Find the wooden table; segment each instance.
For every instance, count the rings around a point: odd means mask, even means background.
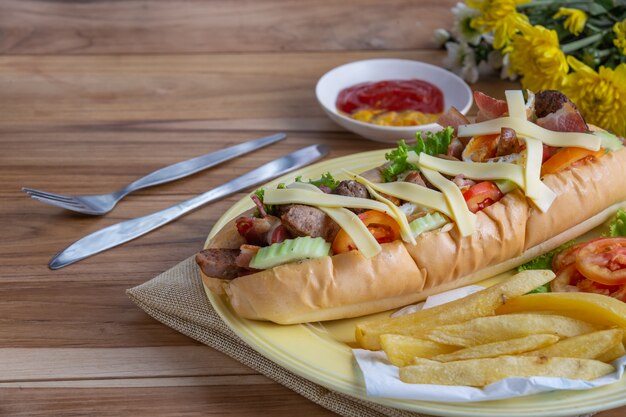
[[[220,415],[329,416],[333,414],[231,359],[156,322],[129,301],[124,290],[148,280],[199,250],[212,224],[244,192],[205,207],[143,238],[56,272],[46,268],[51,256],[79,237],[113,223],[152,212],[202,192],[282,154],[315,142],[331,146],[330,158],[383,147],[341,129],[324,116],[314,97],[314,84],[323,73],[340,64],[365,58],[392,57],[415,59],[439,64],[444,54],[431,43],[432,29],[452,23],[449,9],[456,1],[336,1],[332,0],[192,1],[181,2],[140,0],[77,2],[6,0],[0,3],[0,246],[0,415]],[[288,140],[184,180],[139,192],[126,198],[111,214],[99,218],[68,213],[27,198],[19,189],[26,186],[64,193],[98,193],[111,191],[158,167],[277,131],[288,132]],[[490,77],[473,86],[500,96],[504,87],[512,85]],[[604,417],[622,415],[626,408],[600,413]]]

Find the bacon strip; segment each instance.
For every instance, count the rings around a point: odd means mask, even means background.
[[[479,91],[474,91],[473,95],[476,103],[479,109],[476,119],[476,122],[480,122],[494,119],[503,115],[508,111],[508,107],[506,101],[493,98]]]
[[[588,127],[582,116],[571,104],[566,102],[559,110],[544,117],[537,119],[536,124],[548,130],[562,132],[588,132]]]

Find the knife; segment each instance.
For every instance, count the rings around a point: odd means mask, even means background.
[[[97,231],[78,240],[60,252],[52,258],[48,265],[50,269],[58,269],[117,246],[139,237],[172,221],[197,208],[244,189],[261,184],[295,169],[305,166],[327,154],[329,149],[324,145],[312,145],[282,157],[246,173],[239,177],[197,196],[165,209],[145,216],[121,222]]]

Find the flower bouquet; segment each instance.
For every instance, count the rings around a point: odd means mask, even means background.
[[[626,135],[626,0],[468,0],[464,3],[458,3],[452,10],[455,18],[452,30],[438,29],[435,33],[435,40],[447,49],[448,55],[443,64],[469,82],[477,81],[480,74],[479,68],[491,68],[499,70],[502,78],[514,79],[519,78],[523,87],[533,91],[555,89],[563,91],[575,104],[589,122],[622,135]]]

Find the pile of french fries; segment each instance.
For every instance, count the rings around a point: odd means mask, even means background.
[[[626,304],[608,296],[589,293],[547,293],[527,294],[532,290],[552,280],[555,273],[545,270],[531,270],[522,272],[507,280],[458,300],[403,316],[359,323],[356,329],[356,340],[363,349],[384,350],[390,362],[399,367],[401,380],[408,383],[475,386],[481,387],[508,377],[546,376],[590,380],[611,373],[616,369],[609,363],[625,354]]]

